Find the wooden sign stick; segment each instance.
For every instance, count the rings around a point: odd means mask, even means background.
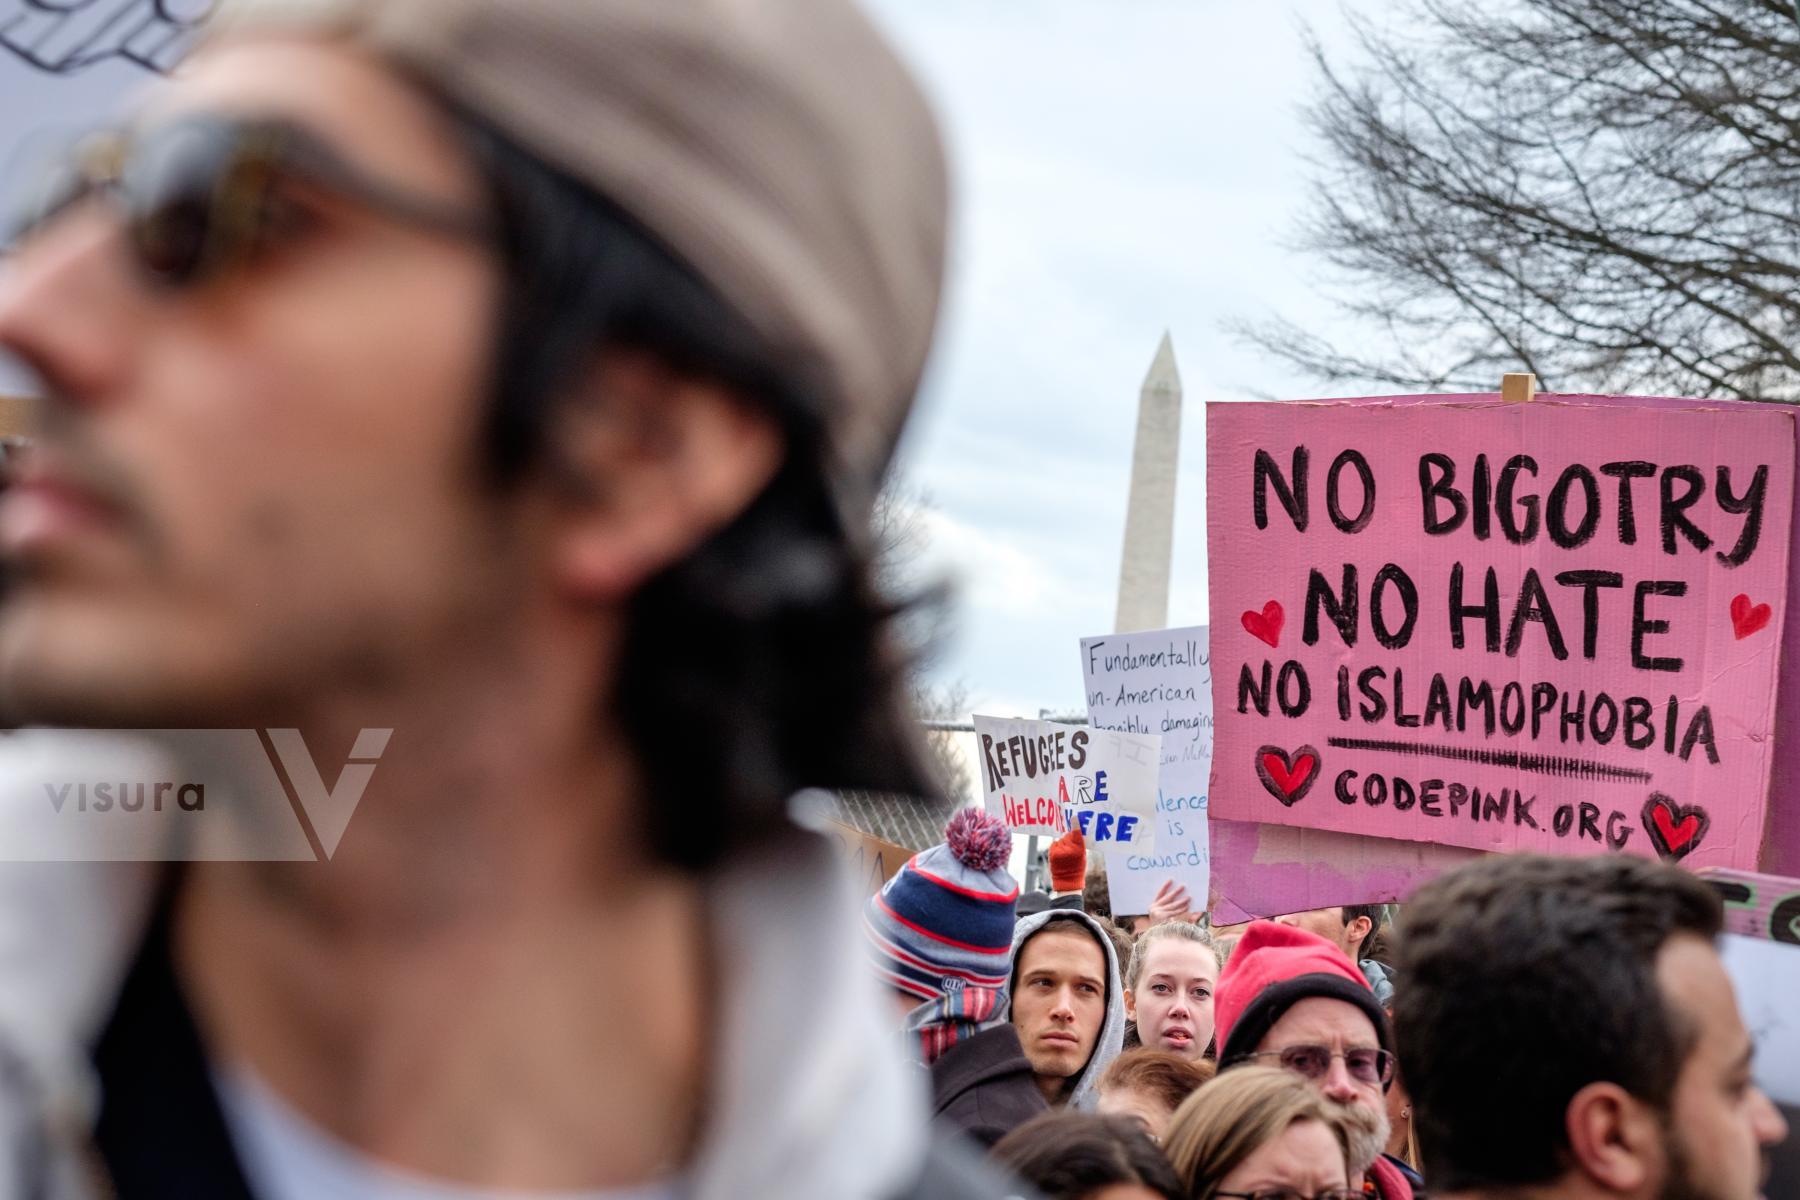
[[[1503,373],[1500,392],[1503,403],[1528,403],[1534,399],[1537,388],[1537,380],[1533,373]]]

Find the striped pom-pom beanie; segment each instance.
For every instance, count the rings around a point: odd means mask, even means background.
[[[868,902],[863,926],[880,978],[901,991],[925,1001],[967,988],[1001,989],[1008,983],[1018,885],[1006,869],[1012,848],[1012,835],[1005,823],[976,809],[963,809],[947,824],[945,842],[913,856]]]

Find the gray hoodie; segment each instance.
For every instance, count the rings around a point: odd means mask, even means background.
[[[1376,997],[1378,1003],[1385,1008],[1393,1003],[1395,992],[1392,969],[1386,965],[1372,959],[1364,959],[1359,962],[1358,966]]]
[[[1104,951],[1107,965],[1107,987],[1105,1017],[1093,1052],[1065,1103],[1071,1109],[1094,1110],[1098,1100],[1095,1089],[1099,1077],[1121,1052],[1126,1021],[1123,997],[1122,977],[1112,941],[1094,918],[1079,910],[1054,909],[1018,919],[1013,938],[1012,960],[1016,971],[1019,953],[1025,941],[1053,921],[1079,921],[1089,928]],[[998,1016],[999,1020],[1011,1020],[1010,986]]]

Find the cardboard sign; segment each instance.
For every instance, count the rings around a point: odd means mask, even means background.
[[[1800,879],[1724,869],[1711,869],[1700,874],[1719,893],[1725,907],[1726,930],[1733,934],[1779,942],[1800,947]]]
[[[1479,855],[1478,850],[1269,824],[1214,819],[1209,822],[1212,851],[1210,913],[1214,923],[1229,924],[1264,917],[1339,905],[1401,902],[1421,883]]]
[[[1800,946],[1730,932],[1719,940],[1719,947],[1727,972],[1731,975],[1743,1019],[1757,1046],[1753,1072],[1757,1083],[1774,1101],[1785,1106],[1800,1105],[1800,1008],[1793,999],[1800,991]]]
[[[1466,397],[1390,402],[1208,405],[1209,523],[1217,743],[1211,811],[1222,818],[1485,850],[1531,849],[1572,854],[1626,851],[1699,865],[1755,867],[1765,829],[1780,640],[1784,632],[1795,449],[1794,412],[1774,406],[1663,402],[1641,412],[1623,398],[1542,398],[1526,405]]]
[[[831,837],[848,863],[860,894],[872,895],[912,857],[911,852],[900,846],[875,837],[834,819],[825,818],[818,821],[816,827]]]
[[[1080,646],[1090,724],[1092,728],[1161,736],[1156,809],[1160,824],[1154,848],[1107,849],[1105,863],[1112,912],[1122,915],[1146,914],[1157,889],[1168,879],[1184,885],[1197,906],[1205,904],[1209,885],[1208,790],[1213,748],[1212,688],[1206,626],[1143,633],[1115,634],[1083,639]]]
[[[1782,1106],[1800,1105],[1800,1017],[1793,998],[1800,993],[1800,879],[1715,868],[1701,873],[1725,902],[1726,936],[1720,939],[1720,950],[1734,983],[1740,1008],[1757,1046],[1755,1074],[1758,1085]]]
[[[1088,845],[1145,848],[1155,844],[1156,786],[1161,737],[1117,731],[1104,731],[1037,720],[973,716],[987,810],[1020,833],[1058,836],[1078,824]]]

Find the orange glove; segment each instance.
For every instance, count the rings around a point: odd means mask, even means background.
[[[1052,892],[1058,893],[1081,891],[1085,883],[1087,854],[1082,832],[1078,825],[1071,825],[1070,829],[1049,846],[1047,855]]]

